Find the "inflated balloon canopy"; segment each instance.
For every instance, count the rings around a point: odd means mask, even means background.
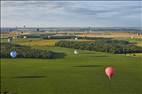
[[[75,38],[75,40],[78,40],[78,38]]]
[[[13,39],[8,38],[8,39],[9,44],[12,40]]]
[[[10,55],[12,58],[16,58],[17,54],[17,52],[16,51],[12,51],[11,50]]]
[[[108,78],[111,80],[111,79],[115,74],[115,69],[112,67],[107,67],[105,70],[105,72]]]
[[[76,50],[74,50],[74,54],[78,54],[78,51]]]

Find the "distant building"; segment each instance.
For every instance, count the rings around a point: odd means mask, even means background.
[[[15,36],[11,38],[15,39],[18,37]]]
[[[131,39],[135,38],[133,37],[135,36],[131,36]]]

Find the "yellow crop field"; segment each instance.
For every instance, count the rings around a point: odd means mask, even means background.
[[[56,44],[57,40],[17,40],[16,43],[21,45],[32,46],[55,46],[55,42]]]
[[[142,42],[139,42],[135,45],[140,46],[142,47]]]

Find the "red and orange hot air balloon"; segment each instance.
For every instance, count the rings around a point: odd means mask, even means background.
[[[109,79],[110,81],[111,79],[115,74],[115,69],[112,67],[107,67],[105,70],[105,72],[107,76]]]

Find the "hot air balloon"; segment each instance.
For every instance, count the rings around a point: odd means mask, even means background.
[[[22,37],[25,39],[28,37],[26,36]]]
[[[8,39],[9,44],[12,40],[11,38],[8,38]]]
[[[107,67],[105,70],[105,72],[107,76],[109,79],[110,81],[111,79],[114,75],[115,73],[115,69],[112,67]]]
[[[76,50],[74,50],[74,54],[78,54],[78,51]]]
[[[52,36],[48,36],[48,39],[52,38],[50,37]]]
[[[76,40],[78,40],[77,36],[75,39]]]
[[[12,58],[16,58],[17,54],[17,52],[16,51],[12,51],[11,50],[10,55]]]

